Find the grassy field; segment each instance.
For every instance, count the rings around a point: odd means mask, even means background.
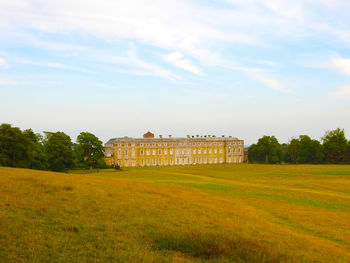
[[[310,165],[205,165],[199,166],[143,168],[126,169],[118,172],[110,170],[87,174],[69,174],[0,167],[0,262],[350,262],[350,166]]]

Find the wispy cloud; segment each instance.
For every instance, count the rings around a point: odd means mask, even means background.
[[[252,75],[259,81],[269,88],[274,90],[280,92],[288,94],[291,93],[291,90],[287,88],[279,81],[270,77],[260,74],[256,73]]]
[[[0,69],[1,67],[4,68],[8,68],[9,66],[7,62],[4,60],[6,59],[0,58]]]
[[[196,66],[189,60],[185,58],[184,57],[182,53],[178,52],[174,52],[164,56],[163,57],[166,61],[170,63],[176,67],[183,69],[197,75],[201,75],[200,76],[204,75],[200,69]]]
[[[94,83],[90,85],[92,86],[104,89],[118,89],[116,86],[104,83]]]
[[[330,66],[334,68],[342,73],[344,73],[348,75],[350,75],[350,59],[343,58],[339,57],[335,58],[333,58],[330,63]]]
[[[60,69],[76,70],[80,70],[78,69],[80,68],[72,66],[60,63],[55,62],[51,62],[33,61],[25,59],[18,59],[17,61],[22,64],[31,65],[42,67],[46,67]]]
[[[329,97],[340,98],[350,97],[350,86],[346,86],[344,87],[343,87],[329,94],[331,96]]]
[[[28,28],[34,32],[63,34],[78,32],[105,42],[131,41],[158,48],[157,55],[166,53],[165,60],[176,67],[200,76],[206,72],[205,66],[218,67],[225,67],[223,60],[233,46],[251,46],[266,47],[279,45],[291,40],[295,42],[310,39],[325,41],[332,39],[348,46],[350,42],[350,22],[347,18],[350,5],[350,1],[332,0],[309,1],[301,0],[292,1],[284,0],[261,1],[257,0],[219,0],[218,5],[186,0],[148,1],[137,0],[104,2],[93,0],[73,2],[69,0],[35,1],[24,0],[22,1],[1,1],[0,6],[0,24],[5,28],[28,32]],[[36,41],[36,44],[50,48],[83,53],[84,57],[116,65],[115,71],[131,74],[155,76],[178,82],[182,77],[153,60],[147,60],[129,50],[126,56],[110,52],[92,51],[87,48],[61,43],[53,43]],[[244,61],[238,61],[231,69],[249,72],[251,76],[272,89],[286,93],[291,92],[281,84],[265,74],[257,74],[253,72],[262,72],[275,64],[267,59],[257,60],[258,68],[248,67]],[[346,61],[334,60],[334,67],[348,74]],[[36,62],[36,66],[45,66],[70,69],[61,64]]]
[[[169,70],[153,62],[149,62],[140,58],[137,52],[137,48],[135,44],[131,42],[128,44],[126,52],[117,55],[110,50],[105,50],[97,48],[94,48],[77,45],[72,45],[64,43],[38,40],[30,36],[30,40],[33,45],[49,50],[53,50],[67,52],[74,52],[77,56],[97,62],[102,62],[107,64],[116,65],[117,67],[113,68],[109,68],[109,70],[133,75],[154,76],[164,78],[173,81],[177,81],[181,80],[181,77]],[[40,63],[34,62],[35,64],[42,65],[40,64],[47,65],[47,63]],[[54,64],[51,66],[68,66],[66,65],[60,65]]]
[[[20,81],[9,79],[0,79],[0,86],[17,86],[26,84],[26,82]]]

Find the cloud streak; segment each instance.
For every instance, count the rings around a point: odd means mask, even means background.
[[[330,92],[330,97],[339,98],[350,98],[350,86],[347,86],[343,87],[331,93]]]
[[[9,66],[5,60],[6,59],[0,58],[0,68],[8,68]]]
[[[18,59],[18,62],[22,64],[28,65],[32,65],[42,67],[46,67],[60,69],[77,70],[79,70],[79,68],[64,64],[55,62],[49,62],[33,61],[25,59]]]
[[[350,75],[350,59],[348,59],[337,57],[338,58],[333,58],[331,61],[330,66],[342,73],[349,75]]]
[[[164,60],[165,60],[174,66],[192,73],[197,75],[202,76],[204,75],[201,70],[196,66],[189,60],[183,57],[185,56],[179,52],[175,52],[167,55],[163,56]]]

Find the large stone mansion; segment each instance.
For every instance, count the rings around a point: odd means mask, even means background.
[[[242,163],[244,159],[244,141],[231,136],[227,137],[218,137],[209,135],[201,136],[198,135],[194,136],[187,135],[187,138],[174,138],[170,135],[165,139],[161,134],[158,138],[154,138],[154,133],[148,132],[141,138],[131,138],[127,137],[110,139],[105,145],[105,159],[107,164],[112,165],[118,165],[122,167],[153,166],[184,165],[207,164],[230,163]]]

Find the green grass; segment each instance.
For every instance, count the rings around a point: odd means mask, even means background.
[[[67,174],[0,167],[0,262],[350,262],[350,166],[311,165],[201,165],[200,166],[131,168],[121,170],[102,170],[91,173],[84,171],[73,171]]]

